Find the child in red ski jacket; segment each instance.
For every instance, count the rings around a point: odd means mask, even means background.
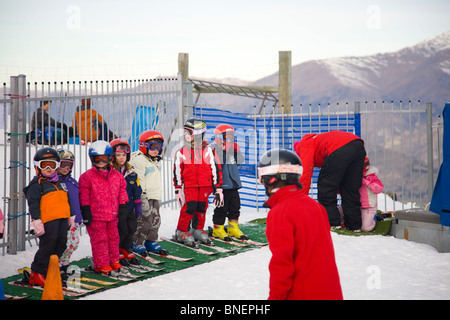
[[[206,129],[206,123],[198,119],[189,119],[184,126],[184,137],[186,141],[186,145],[176,152],[174,164],[174,176],[173,180],[176,194],[177,201],[181,208],[175,238],[178,241],[191,246],[195,245],[195,240],[207,243],[211,242],[208,235],[203,229],[205,221],[209,195],[213,192],[213,186],[216,194],[215,203],[217,207],[223,205],[222,178],[221,166],[218,160],[214,149],[203,140]],[[188,225],[195,216],[191,230]]]
[[[342,300],[343,298],[338,271],[336,264],[333,244],[330,232],[330,227],[325,209],[317,202],[303,193],[299,181],[302,170],[300,159],[293,151],[275,149],[268,151],[262,156],[258,166],[258,171],[260,183],[264,184],[268,198],[264,206],[270,208],[267,218],[266,233],[272,255],[269,265],[270,278],[269,285],[269,300],[301,300],[305,299],[320,300]]]

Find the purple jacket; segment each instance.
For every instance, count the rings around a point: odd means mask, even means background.
[[[119,205],[128,203],[128,197],[126,189],[127,184],[122,174],[118,171],[114,170],[111,166],[106,179],[96,167],[93,167],[81,175],[79,179],[79,185],[80,205],[82,206],[89,205],[91,210],[93,220],[104,221],[111,221],[118,218],[117,215],[119,209]]]
[[[79,188],[78,183],[74,178],[69,175],[64,176],[60,174],[60,182],[65,184],[66,187],[68,191],[68,195],[72,210],[75,216],[75,222],[80,224],[81,223],[83,219],[81,213],[79,197]]]

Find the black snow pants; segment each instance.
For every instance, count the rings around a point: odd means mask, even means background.
[[[238,220],[240,215],[240,197],[238,189],[223,189],[224,201],[224,206],[215,208],[212,220],[215,225],[224,225],[227,217],[230,220]]]
[[[340,214],[337,205],[337,194],[340,193],[342,201],[342,208],[344,216],[344,224],[347,229],[352,230],[356,230],[361,228],[361,207],[359,190],[362,184],[363,169],[366,153],[363,141],[359,140],[354,140],[336,150],[326,158],[320,170],[318,181],[318,201],[326,210],[328,214],[329,220],[331,226],[341,226],[341,221]]]
[[[31,270],[42,275],[46,275],[51,255],[57,255],[59,259],[65,251],[67,246],[68,223],[68,219],[57,219],[45,223],[44,225],[45,233],[39,237],[39,248],[36,253],[33,261],[31,265]]]

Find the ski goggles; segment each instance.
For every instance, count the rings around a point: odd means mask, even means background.
[[[34,165],[40,169],[43,170],[47,169],[56,170],[59,166],[59,162],[55,160],[42,160],[38,161],[34,161]]]
[[[225,141],[234,141],[235,139],[234,133],[224,133],[222,134],[218,134],[214,136],[214,138],[221,139]]]
[[[111,155],[96,155],[92,157],[92,159],[94,163],[98,163],[102,162],[104,163],[108,163],[110,162],[112,158]]]
[[[72,160],[61,160],[59,166],[61,169],[65,169],[72,170],[74,163],[74,161]]]
[[[118,145],[115,150],[117,152],[130,153],[130,147],[126,145]]]
[[[140,142],[140,146],[142,146],[148,149],[149,150],[153,151],[158,150],[156,151],[161,151],[163,146],[163,143],[155,142]]]

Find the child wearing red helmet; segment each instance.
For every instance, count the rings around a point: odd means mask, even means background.
[[[139,138],[139,150],[133,153],[130,162],[138,176],[142,191],[141,197],[142,205],[142,215],[138,218],[137,225],[137,229],[134,234],[132,247],[134,251],[142,255],[146,255],[149,252],[165,255],[169,253],[157,241],[159,236],[158,234],[161,223],[160,210],[160,202],[162,199],[162,188],[160,162],[164,144],[164,139],[161,133],[155,130],[147,130],[142,133]]]
[[[240,214],[240,196],[238,191],[242,186],[238,167],[244,162],[244,158],[240,150],[239,146],[235,141],[235,131],[232,125],[225,124],[219,124],[214,131],[214,142],[211,146],[215,149],[217,156],[222,167],[222,178],[223,182],[222,186],[224,198],[224,205],[220,207],[216,207],[212,218],[214,226],[211,235],[221,239],[229,240],[233,237],[240,239],[249,239],[239,228],[238,222]],[[228,225],[225,232],[225,221],[228,217]]]

